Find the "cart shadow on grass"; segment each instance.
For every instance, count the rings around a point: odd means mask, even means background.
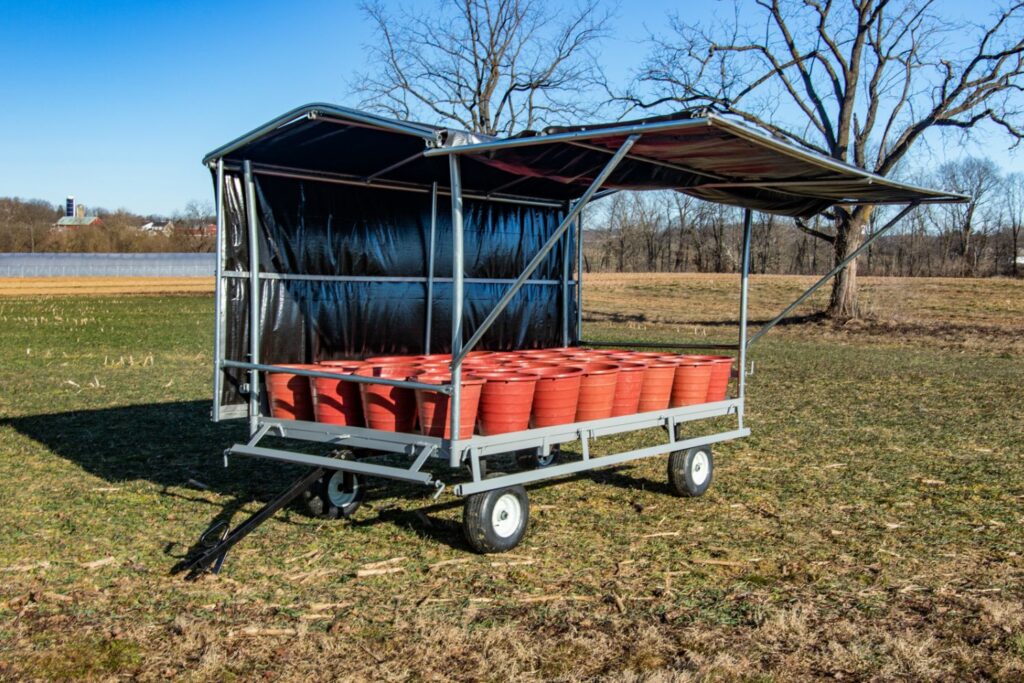
[[[46,447],[49,451],[109,483],[118,485],[141,479],[161,488],[161,495],[180,499],[186,503],[218,507],[206,529],[222,528],[253,502],[265,502],[294,481],[304,469],[259,459],[233,458],[229,468],[223,467],[222,449],[244,437],[247,425],[242,421],[212,423],[209,419],[209,401],[178,401],[46,414],[0,419],[0,423]],[[411,485],[388,486],[388,497],[411,501],[411,505],[398,506],[372,495],[377,487],[373,481],[368,482],[368,513],[362,511],[353,520],[330,523],[367,527],[386,523],[401,526],[462,551],[470,550],[456,521],[437,514],[461,505],[461,500],[430,501],[431,490]],[[663,482],[635,478],[622,472],[625,466],[592,471],[531,485],[530,489],[540,489],[559,482],[588,479],[629,489],[669,490]],[[202,546],[198,542],[185,549],[190,539],[164,539],[164,554],[177,560],[193,555]],[[301,526],[322,523],[309,515],[300,502],[292,505],[276,521]],[[222,504],[191,493],[205,489],[228,499]]]

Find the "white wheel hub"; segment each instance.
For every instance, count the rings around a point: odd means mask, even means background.
[[[691,481],[697,486],[702,486],[708,479],[710,472],[710,462],[706,451],[697,451],[691,460],[690,473]]]
[[[328,482],[327,489],[327,494],[328,498],[333,505],[338,508],[343,508],[351,504],[356,498],[359,485],[359,479],[353,476],[351,490],[345,491],[345,474],[340,471],[335,471],[331,476]]]
[[[496,535],[502,538],[507,538],[513,535],[520,526],[523,514],[523,510],[520,500],[513,493],[505,493],[498,498],[493,507],[491,517],[491,525]]]

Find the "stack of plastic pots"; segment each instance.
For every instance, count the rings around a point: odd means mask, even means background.
[[[632,355],[631,359],[642,362],[646,365],[637,411],[641,413],[666,409],[669,405],[678,359],[664,356],[653,353],[637,353]]]
[[[316,420],[322,423],[350,426],[365,426],[359,384],[344,380],[318,377],[314,379]],[[366,364],[360,360],[329,360],[320,362],[320,369],[341,374],[352,374]]]
[[[699,355],[686,357],[709,362],[713,365],[707,393],[705,400],[709,402],[721,401],[726,399],[728,394],[728,386],[732,373],[734,360],[731,356]]]
[[[669,357],[677,363],[671,395],[670,406],[675,407],[705,403],[714,365],[711,362],[683,356],[685,357]]]
[[[537,376],[531,423],[533,427],[544,427],[572,423],[575,419],[581,384],[584,372],[582,368],[569,365],[547,365],[538,363],[536,366],[522,368],[524,372]]]
[[[266,374],[266,385],[270,401],[271,415],[276,418],[282,419],[312,421],[315,415],[309,377],[283,372],[271,372]],[[298,369],[317,369],[316,365],[298,364],[289,364],[282,367]]]
[[[616,386],[620,370],[620,366],[616,363],[599,361],[581,360],[576,367],[583,369],[575,417],[576,422],[603,419],[611,416],[613,410]],[[594,356],[584,356],[589,359]]]
[[[481,392],[478,415],[481,434],[492,435],[520,431],[528,429],[538,377],[534,374],[511,369],[492,368],[474,371],[475,376],[486,380]]]
[[[421,432],[425,435],[446,438],[451,438],[451,396],[440,391],[433,391],[425,389],[415,389],[415,398]],[[460,379],[459,424],[459,438],[464,439],[472,436],[477,417],[481,393],[486,380],[471,374],[463,372]],[[442,385],[452,383],[451,373],[428,371],[411,377],[417,382]]]
[[[412,389],[380,384],[360,383],[360,391],[367,428],[395,432],[413,432],[416,420],[416,397]],[[418,371],[414,363],[404,364],[400,362],[392,364],[372,364],[368,363],[354,372],[358,376],[406,381]]]
[[[637,413],[639,405],[644,378],[647,368],[646,363],[624,360],[615,362],[620,366],[613,399],[611,416],[623,416]]]

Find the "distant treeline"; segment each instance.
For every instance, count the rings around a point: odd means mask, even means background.
[[[922,184],[971,195],[970,203],[920,206],[873,244],[857,265],[864,275],[980,277],[1017,274],[1024,269],[1016,260],[1022,255],[1021,230],[1024,219],[1024,174],[1001,175],[993,162],[970,158],[942,166],[936,174],[918,181]],[[734,208],[702,202],[680,193],[619,193],[588,214],[584,254],[587,271],[640,272],[661,271],[732,272],[739,271],[742,245],[742,211]],[[750,266],[755,273],[792,274],[813,274],[826,272],[833,264],[830,221],[824,214],[801,224],[789,218],[754,213]],[[868,232],[883,225],[896,212],[892,207],[876,209]]]
[[[64,214],[63,206],[40,200],[26,200],[18,198],[0,198],[0,252],[74,252],[78,253],[109,252],[211,252],[215,245],[214,237],[205,232],[204,227],[215,220],[210,205],[199,202],[190,202],[183,210],[168,217],[139,215],[124,210],[110,211],[101,208],[91,209],[88,213],[101,219],[102,225],[76,227],[59,231],[53,227]],[[152,221],[162,222],[169,219],[174,223],[175,228],[166,233],[141,231],[140,227]]]

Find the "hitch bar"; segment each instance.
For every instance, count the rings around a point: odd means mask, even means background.
[[[189,571],[185,580],[194,581],[207,572],[218,574],[229,550],[246,536],[305,491],[326,472],[323,468],[312,468],[276,497],[233,529],[228,530],[228,522],[223,522],[211,526],[201,535],[198,544],[199,552],[183,559],[171,569],[171,575]],[[212,546],[208,546],[208,538],[223,527],[224,533]]]

